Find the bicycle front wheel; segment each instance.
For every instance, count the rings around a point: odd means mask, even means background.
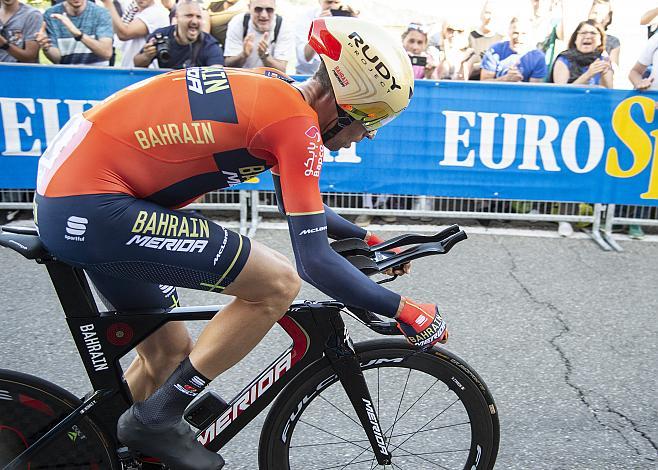
[[[17,372],[0,369],[0,468],[3,468],[56,424],[80,405],[80,400],[65,390],[40,378]],[[33,457],[25,468],[30,470],[43,469],[56,469],[117,470],[119,466],[114,448],[107,436],[89,417],[85,417],[78,424],[73,425],[47,445]]]
[[[467,364],[452,353],[438,348],[420,353],[403,340],[382,339],[355,345],[371,395],[372,401],[392,455],[392,465],[385,468],[398,470],[437,469],[460,469],[477,470],[493,468],[498,450],[499,428],[496,406],[485,384]],[[259,455],[261,469],[309,470],[316,469],[380,469],[361,425],[345,391],[331,367],[326,366],[293,388],[291,383],[277,400],[269,414],[262,431]]]

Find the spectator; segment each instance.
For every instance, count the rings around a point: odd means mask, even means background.
[[[557,56],[551,75],[551,82],[558,84],[569,84],[598,85],[608,88],[612,88],[612,78],[613,74],[610,60],[605,50],[606,35],[600,24],[591,19],[581,22],[571,36],[569,41],[567,50]]]
[[[436,59],[428,51],[428,35],[427,28],[418,23],[411,23],[402,35],[403,46],[412,61],[412,67],[415,79],[425,79],[432,78],[436,69]],[[432,206],[431,202],[427,196],[417,196],[412,205],[413,210],[422,210],[420,211],[432,210]],[[433,220],[429,217],[420,217],[420,221],[428,221]],[[411,219],[415,221],[419,217],[412,216]]]
[[[620,40],[615,36],[608,33],[608,28],[612,22],[613,14],[611,4],[608,0],[594,0],[589,13],[588,18],[597,22],[602,28],[605,33],[605,49],[610,59],[616,68],[619,66],[620,47]]]
[[[432,77],[437,66],[437,60],[428,51],[428,34],[426,28],[422,25],[418,23],[410,23],[407,29],[402,35],[403,46],[412,61],[412,67],[415,79],[426,79]]]
[[[495,43],[503,41],[504,37],[499,33],[495,29],[497,25],[496,18],[497,13],[492,1],[485,0],[480,15],[480,25],[469,33],[468,40],[469,47],[475,52],[469,61],[468,66],[470,70],[469,80],[479,80],[480,76],[481,64],[482,58],[486,50]]]
[[[593,19],[589,19],[579,23],[569,39],[567,50],[557,56],[551,72],[551,81],[558,84],[599,85],[608,88],[612,88],[612,79],[613,73],[610,60],[605,50],[606,37],[602,26]],[[573,235],[573,227],[567,221],[560,221],[558,225],[558,234],[567,237]],[[578,204],[579,215],[591,215],[593,208],[588,204]],[[556,213],[569,209],[570,205],[556,205],[551,212]]]
[[[655,34],[658,27],[658,23],[657,19],[658,15],[658,7],[651,9],[647,11],[642,15],[640,20],[640,24],[647,27],[648,38],[650,38]]]
[[[113,0],[103,0],[103,3],[111,15],[114,30],[120,42],[118,47],[122,52],[121,67],[133,68],[134,64],[133,59],[140,51],[145,44],[147,36],[157,29],[169,25],[169,19],[167,10],[154,2],[156,0],[136,0],[137,10],[134,14],[133,18],[128,22],[124,22],[114,6]]]
[[[436,69],[437,60],[428,51],[428,29],[419,23],[411,23],[402,35],[402,44],[412,63],[412,68],[416,79],[423,79],[432,77]],[[366,192],[363,196],[363,207],[369,209],[377,208],[382,209],[388,208],[393,209],[398,209],[402,206],[407,206],[408,198],[399,196],[393,197],[383,194],[374,195]],[[432,210],[431,201],[425,196],[419,196],[413,201],[412,210]],[[361,214],[355,218],[355,224],[363,227],[369,225],[373,219],[373,214]],[[380,216],[384,222],[389,223],[395,222],[397,218],[392,215]],[[422,217],[420,221],[430,221],[430,217]],[[417,219],[415,216],[410,218]]]
[[[658,34],[653,34],[648,41],[635,64],[631,70],[628,77],[635,90],[642,92],[649,90],[658,90],[658,82],[656,75],[658,75]],[[644,233],[639,225],[630,225],[628,228],[628,235],[632,238],[640,239],[644,237]],[[644,76],[650,67],[651,71],[648,77]],[[645,212],[639,215],[646,217]],[[636,209],[635,217],[639,217]]]
[[[163,7],[167,9],[169,16],[169,23],[174,24],[176,23],[176,11],[178,3],[178,0],[160,0]],[[202,7],[201,10],[202,18],[201,31],[210,34],[211,30],[211,21],[209,13],[205,7],[201,4]],[[202,0],[198,0],[200,4]]]
[[[17,0],[3,0],[0,4],[0,62],[20,62],[33,63],[38,61],[39,46],[36,40],[36,36],[40,29],[43,22],[42,14],[36,9]]]
[[[224,49],[228,24],[235,15],[243,13],[247,11],[247,0],[213,0],[208,4],[209,16],[210,32],[220,45]]]
[[[296,73],[302,75],[313,75],[318,68],[321,62],[320,58],[308,44],[307,38],[311,22],[314,18],[321,17],[326,17],[335,15],[353,16],[358,16],[357,12],[340,0],[318,0],[319,6],[307,9],[299,18],[296,26],[295,37],[295,44],[297,62],[296,69]]]
[[[556,54],[565,48],[564,39],[564,35],[563,12],[564,8],[562,0],[531,0],[531,29],[533,36],[532,42],[536,44],[538,49],[545,53],[545,59],[548,66],[553,63]]]
[[[230,67],[240,67],[251,68],[264,66],[275,68],[285,73],[288,60],[294,53],[294,35],[289,23],[280,16],[275,14],[275,0],[251,0],[249,4],[249,12],[232,18],[229,24],[227,32],[225,54],[225,64]]]
[[[656,80],[658,61],[658,35],[654,34],[648,41],[640,55],[638,60],[631,70],[628,77],[635,89],[641,92],[648,90],[658,90],[658,81]],[[643,78],[649,66],[652,70],[649,77]]]
[[[134,65],[138,67],[147,67],[153,62],[157,55],[156,40],[158,36],[168,50],[168,58],[161,55],[156,62],[159,67],[178,69],[193,66],[204,66],[224,63],[223,51],[214,37],[202,31],[201,28],[203,17],[201,6],[197,0],[180,0],[176,9],[176,24],[156,30],[150,35],[144,48],[134,59]]]
[[[112,52],[112,20],[106,9],[86,0],[67,0],[47,9],[44,15],[45,22],[37,35],[37,41],[50,61],[56,64],[75,64],[95,66],[108,65]]]
[[[453,20],[446,20],[443,24],[440,52],[441,52],[439,64],[435,76],[440,79],[447,79],[468,80],[469,76],[469,62],[475,54],[473,50],[468,45],[468,40],[465,34],[463,25]]]
[[[509,40],[494,44],[485,54],[482,61],[481,80],[516,82],[543,82],[548,73],[544,53],[529,43],[528,34],[529,22],[518,17],[513,17],[510,22],[509,29]]]

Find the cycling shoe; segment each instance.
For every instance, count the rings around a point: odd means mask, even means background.
[[[158,458],[173,470],[220,470],[225,463],[221,455],[209,451],[196,440],[195,434],[187,423],[183,419],[173,426],[161,429],[149,427],[140,422],[134,414],[134,407],[132,406],[120,416],[117,426],[117,433],[119,440],[133,450],[137,450],[150,456]]]

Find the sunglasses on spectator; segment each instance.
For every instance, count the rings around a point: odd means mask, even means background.
[[[460,33],[464,31],[463,29],[459,29],[450,27],[447,27],[446,30],[447,32],[452,33],[450,32],[455,33],[455,32]]]
[[[269,15],[273,14],[275,9],[272,7],[263,7],[258,6],[254,7],[255,14],[260,14],[264,11]]]

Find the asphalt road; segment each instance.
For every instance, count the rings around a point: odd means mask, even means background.
[[[658,257],[658,243],[626,242],[624,253],[604,253],[592,241],[496,235],[473,235],[446,256],[415,261],[412,274],[396,282],[395,290],[416,299],[438,302],[447,318],[451,333],[448,347],[469,362],[487,382],[498,404],[501,424],[500,450],[496,469],[646,469],[658,467],[658,323],[655,318],[658,307],[656,261]],[[0,249],[0,367],[36,374],[81,395],[89,388],[53,290],[44,268],[24,259],[8,249]],[[242,363],[216,381],[215,386],[226,396],[238,392],[285,344],[282,333],[274,330]],[[257,445],[262,419],[257,419],[223,450],[229,470],[257,468]],[[291,257],[287,230],[261,230],[255,238]],[[182,300],[185,305],[225,303],[226,299],[211,293],[182,291]],[[355,342],[373,335],[361,327],[350,324]],[[300,298],[318,298],[318,292],[305,285]],[[195,324],[192,331],[197,332],[201,325]]]

